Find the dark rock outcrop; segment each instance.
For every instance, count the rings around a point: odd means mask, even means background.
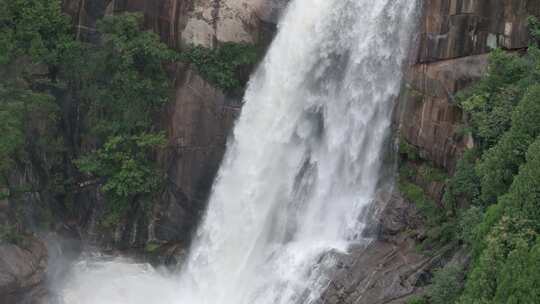
[[[380,214],[380,232],[369,245],[352,248],[348,254],[334,253],[330,254],[332,258],[337,260],[336,266],[329,275],[330,279],[328,287],[323,293],[319,303],[337,304],[342,303],[366,304],[397,303],[422,290],[422,282],[426,280],[427,273],[439,259],[439,256],[426,257],[417,250],[415,245],[416,231],[421,225],[421,221],[414,207],[403,199],[395,192]],[[381,200],[378,204],[385,204]]]
[[[540,3],[534,0],[430,0],[424,2],[424,17],[422,21],[422,29],[418,62],[423,63],[444,60],[487,53],[491,49],[498,47],[509,49],[514,49],[526,47],[528,43],[527,16],[540,14]]]
[[[407,88],[404,92],[399,104],[396,118],[402,138],[417,148],[422,157],[449,171],[453,171],[457,159],[465,148],[473,145],[472,138],[459,132],[463,122],[461,110],[456,106],[454,94],[470,85],[482,76],[487,66],[487,52],[496,47],[512,50],[527,47],[528,41],[527,17],[531,15],[540,15],[540,2],[533,0],[431,0],[423,2],[423,14],[418,42],[417,54],[413,55],[414,61],[407,74]]]
[[[47,293],[44,285],[47,263],[47,250],[44,244],[33,237],[26,237],[20,245],[8,244],[0,244],[0,303],[15,303],[28,304],[41,303]]]

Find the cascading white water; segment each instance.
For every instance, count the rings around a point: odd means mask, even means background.
[[[278,33],[265,58],[248,85],[244,106],[213,189],[206,215],[199,229],[186,264],[178,277],[165,277],[140,265],[112,261],[92,263],[82,262],[74,271],[74,276],[60,294],[68,303],[93,304],[134,303],[239,304],[274,304],[309,303],[316,298],[325,281],[318,261],[323,254],[331,250],[345,251],[351,243],[366,242],[361,235],[363,228],[362,213],[373,200],[381,167],[381,151],[389,129],[391,111],[401,85],[402,71],[415,21],[416,0],[293,0],[282,18]]]

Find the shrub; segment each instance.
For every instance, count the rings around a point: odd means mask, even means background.
[[[413,161],[417,161],[421,159],[420,158],[417,148],[407,142],[405,138],[401,137],[399,143],[399,153],[404,156],[409,160]]]
[[[9,225],[5,224],[6,225],[0,225],[0,243],[4,243],[13,244],[17,245],[22,243],[23,239],[23,237],[17,230],[14,226]]]
[[[260,51],[255,46],[247,44],[231,43],[226,43],[214,49],[201,46],[193,46],[184,51],[181,55],[184,60],[193,64],[202,76],[218,87],[225,90],[231,90],[239,88],[244,85],[242,78],[242,69],[248,67],[253,66],[258,60]]]
[[[540,22],[537,17],[531,16],[528,19],[528,24],[530,32],[531,39],[531,43],[536,43],[540,42]]]
[[[496,144],[499,139],[511,126],[511,114],[513,109],[522,97],[525,85],[523,79],[527,77],[528,65],[525,59],[518,56],[507,53],[501,50],[495,50],[490,55],[490,62],[487,75],[478,82],[473,88],[459,94],[458,101],[463,110],[469,116],[468,123],[470,126],[474,137],[479,144],[481,150],[487,149]]]
[[[428,300],[424,297],[416,296],[407,301],[407,304],[429,304]]]
[[[481,177],[482,193],[482,200],[486,203],[494,203],[499,195],[505,193],[512,182],[514,176],[518,171],[520,166],[525,160],[525,155],[529,146],[540,133],[540,85],[533,85],[528,91],[516,108],[512,116],[512,128],[505,134],[497,145],[487,151],[478,167],[478,172]]]
[[[2,7],[0,14],[0,64],[7,64],[13,61],[17,56],[30,56],[35,63],[44,63],[50,65],[58,65],[61,51],[64,44],[73,38],[70,33],[71,26],[68,18],[61,11],[61,1],[57,0],[0,0],[0,7]]]
[[[453,304],[459,297],[461,293],[462,289],[462,269],[456,266],[451,265],[441,269],[435,271],[432,283],[429,287],[428,294],[430,299],[430,303],[435,304]]]
[[[115,136],[110,138],[101,149],[79,160],[78,165],[81,171],[90,174],[106,179],[102,190],[107,192],[116,201],[140,195],[153,193],[161,186],[161,180],[159,171],[152,159],[152,152],[163,146],[165,142],[165,138],[163,134],[143,134],[129,137]]]
[[[103,138],[113,135],[130,135],[136,133],[149,131],[152,125],[152,118],[168,100],[171,83],[163,67],[164,62],[174,60],[177,55],[161,42],[157,34],[142,30],[142,17],[137,14],[126,14],[110,17],[106,17],[98,23],[98,30],[102,35],[102,43],[98,46],[88,46],[74,49],[90,58],[85,66],[76,67],[80,72],[81,93],[89,127],[93,133]]]
[[[477,202],[480,194],[480,181],[476,173],[475,167],[476,159],[476,154],[475,150],[469,150],[464,153],[462,158],[458,161],[454,175],[449,179],[447,183],[443,200],[446,206],[449,206],[454,209],[458,208],[458,203],[462,202],[466,203],[462,205],[467,206]]]
[[[480,237],[477,230],[478,225],[482,222],[484,215],[480,207],[472,206],[465,211],[461,213],[458,220],[459,230],[458,236],[461,241],[470,246],[472,246]]]

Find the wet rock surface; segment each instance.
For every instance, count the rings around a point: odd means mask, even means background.
[[[463,116],[455,101],[457,92],[469,86],[480,78],[487,68],[487,53],[492,49],[498,47],[514,51],[528,46],[527,18],[531,15],[540,15],[540,2],[533,0],[466,0],[433,0],[423,2],[423,17],[420,24],[416,53],[412,54],[412,65],[406,76],[406,85],[398,106],[396,121],[403,139],[418,149],[421,157],[432,162],[437,166],[452,171],[458,158],[465,149],[474,145],[471,138],[465,134],[460,134],[460,127],[463,122]]]
[[[47,250],[44,244],[34,237],[27,237],[17,245],[11,244],[0,244],[0,303],[15,303],[26,304],[43,303],[47,292],[44,285],[47,265]]]
[[[403,199],[395,192],[380,214],[379,233],[373,241],[367,246],[359,246],[352,248],[348,254],[332,253],[337,265],[331,272],[329,284],[318,303],[339,304],[337,303],[358,304],[401,303],[412,295],[422,291],[423,282],[438,258],[423,255],[416,249],[415,242],[416,229],[420,228],[421,222],[414,207]]]

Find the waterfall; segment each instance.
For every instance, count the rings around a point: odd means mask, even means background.
[[[388,137],[392,109],[401,87],[403,64],[406,58],[414,26],[417,0],[295,0],[290,3],[279,24],[279,30],[265,58],[249,82],[241,115],[237,122],[223,162],[215,182],[206,213],[196,235],[186,263],[178,276],[166,277],[142,266],[115,261],[81,262],[71,282],[64,290],[64,298],[69,297],[71,303],[95,304],[100,303],[270,304],[312,303],[324,287],[324,268],[333,266],[320,262],[324,253],[331,251],[346,251],[351,244],[370,242],[362,234],[365,224],[362,215],[373,200],[381,171],[382,148]]]

